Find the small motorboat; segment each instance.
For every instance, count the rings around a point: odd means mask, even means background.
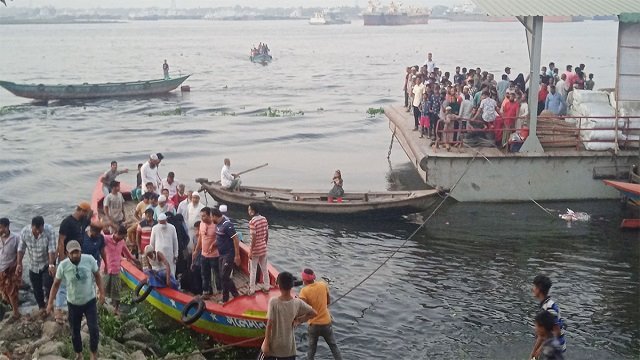
[[[250,56],[250,60],[255,63],[259,63],[264,65],[270,63],[272,60],[273,59],[271,55],[269,54],[255,54],[257,55],[252,55]]]
[[[280,296],[276,285],[277,271],[270,264],[268,267],[271,290],[266,293],[259,291],[252,296],[242,295],[224,304],[219,304],[214,300],[205,300],[198,296],[170,288],[156,288],[150,287],[146,284],[147,276],[134,264],[123,258],[121,265],[121,271],[120,275],[126,285],[134,291],[134,301],[146,301],[166,315],[200,333],[206,334],[220,343],[246,347],[260,347],[266,327],[268,303],[270,298]],[[248,246],[240,242],[240,253],[242,265],[234,270],[233,280],[241,294],[248,290],[249,270]],[[92,195],[92,206],[96,219],[102,215],[102,204],[104,199],[102,184],[99,180]],[[132,201],[130,188],[121,183],[121,191],[125,200],[125,212],[129,221],[136,221],[129,218],[133,213],[136,203]]]
[[[116,83],[82,84],[55,85],[35,84],[21,84],[5,81],[0,81],[0,85],[10,92],[17,96],[33,99],[46,101],[51,100],[65,100],[88,99],[131,96],[147,96],[167,93],[179,87],[190,75],[178,77],[177,78],[149,80]]]
[[[310,214],[335,215],[369,215],[378,214],[383,216],[409,214],[424,211],[431,207],[439,198],[437,190],[401,191],[371,192],[357,192],[345,193],[341,203],[329,203],[327,192],[311,191],[297,191],[290,189],[283,189],[263,187],[252,187],[242,186],[239,191],[229,191],[217,183],[210,182],[206,179],[196,179],[196,182],[201,184],[203,190],[207,191],[211,196],[222,203],[246,206],[253,202],[261,203],[263,207],[283,212],[293,212]]]

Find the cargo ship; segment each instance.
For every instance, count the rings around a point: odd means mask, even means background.
[[[365,26],[393,26],[419,24],[427,24],[429,19],[430,13],[429,9],[413,8],[405,9],[400,2],[397,4],[392,2],[386,7],[382,7],[378,2],[369,1],[368,7],[367,11],[362,14]]]

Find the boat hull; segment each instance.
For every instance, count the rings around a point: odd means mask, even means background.
[[[398,26],[403,25],[424,24],[428,24],[429,15],[412,15],[400,14],[396,15],[384,14],[364,14],[363,16],[364,26]]]
[[[280,296],[276,286],[277,270],[269,264],[268,269],[271,289],[268,293],[258,292],[252,296],[240,296],[223,305],[210,301],[205,302],[206,308],[201,317],[188,327],[195,331],[209,336],[220,343],[243,347],[260,347],[267,322],[266,314],[270,297]],[[184,307],[197,297],[196,296],[169,288],[158,289],[154,288],[145,300],[164,314],[181,323],[181,315]],[[124,258],[121,263],[120,277],[129,288],[134,289],[148,277],[132,263]],[[98,218],[104,197],[102,190],[102,184],[98,181],[93,192],[91,205],[94,212],[94,221]],[[240,242],[239,246],[240,250],[241,266],[233,270],[249,274],[249,267],[248,246]],[[127,202],[131,200],[131,191],[129,186],[122,182],[121,187],[123,196]]]
[[[183,83],[190,75],[170,79],[159,79],[155,80],[115,83],[89,84],[54,85],[34,84],[29,85],[12,83],[13,82],[0,81],[0,85],[12,93],[17,96],[38,100],[68,100],[139,96],[147,96],[167,93],[175,89]]]
[[[243,191],[230,192],[215,184],[201,182],[202,188],[218,201],[227,204],[246,206],[254,202],[260,203],[265,208],[281,212],[334,216],[350,215],[367,216],[377,215],[386,216],[416,213],[430,209],[439,198],[438,192],[434,190],[386,192],[387,193],[345,193],[343,203],[328,203],[326,193],[314,192],[298,192],[288,189],[281,189],[250,187],[243,187]],[[378,194],[384,194],[388,196],[383,200],[374,200]],[[367,201],[355,200],[365,198],[372,199]]]
[[[269,55],[259,54],[260,55],[250,56],[250,60],[255,63],[265,64],[271,62],[273,58],[271,57],[273,56]]]

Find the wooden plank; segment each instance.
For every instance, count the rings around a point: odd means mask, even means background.
[[[624,229],[640,229],[640,219],[623,219],[623,220],[620,227]]]

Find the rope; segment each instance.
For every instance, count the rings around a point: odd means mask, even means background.
[[[471,160],[461,175],[451,188],[449,192],[425,220],[421,224],[417,229],[413,231],[405,241],[399,246],[375,269],[368,275],[331,303],[331,306],[347,296],[357,288],[363,284],[375,274],[396,254],[417,234],[436,213],[450,196],[450,194],[460,182],[467,173],[476,158],[477,153]],[[251,342],[257,341],[264,338],[263,336],[253,338],[244,340],[234,343],[215,347],[199,351],[200,354],[220,352],[229,348]],[[193,353],[189,353],[165,358],[165,360],[172,360],[185,358],[193,355]],[[206,197],[206,190],[205,192],[205,199]]]
[[[332,305],[336,303],[347,296],[353,291],[368,280],[384,266],[396,254],[417,234],[436,213],[450,196],[451,193],[456,187],[467,173],[475,159],[477,154],[475,154],[461,175],[450,189],[448,193],[431,213],[422,223],[417,229],[413,231],[405,241],[400,245],[377,267],[373,271],[345,293],[332,302]]]

